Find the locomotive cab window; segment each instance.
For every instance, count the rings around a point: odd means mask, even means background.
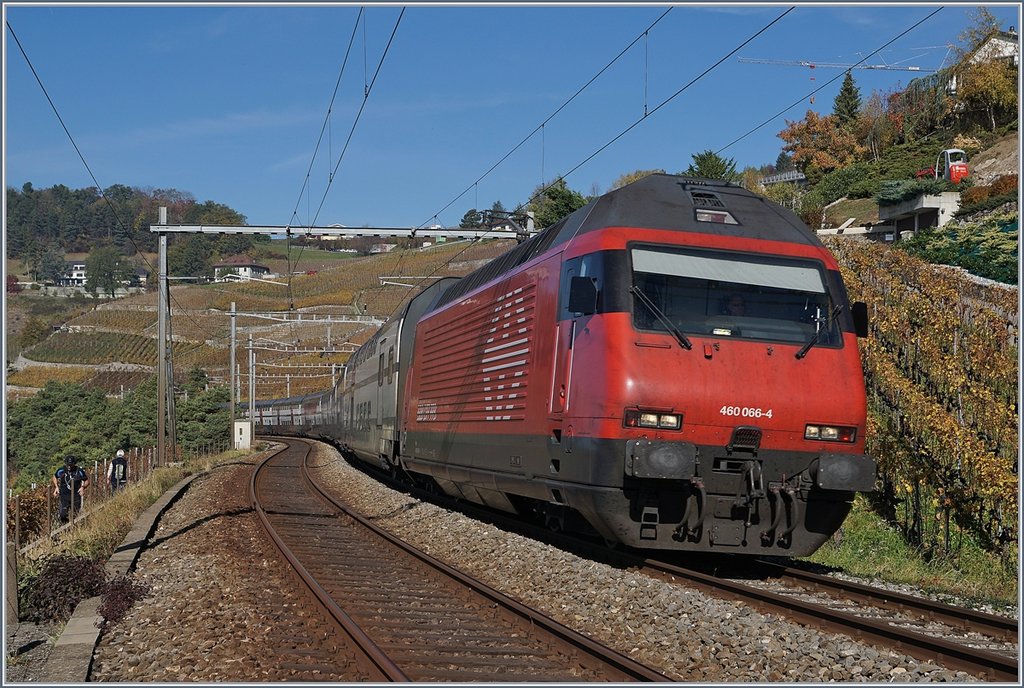
[[[666,247],[633,247],[631,252],[633,287],[648,298],[635,298],[632,307],[634,327],[640,330],[668,331],[667,321],[684,333],[699,335],[803,344],[814,337],[818,346],[838,346],[842,342],[836,309],[826,285],[824,268],[818,261],[704,250],[683,250]]]

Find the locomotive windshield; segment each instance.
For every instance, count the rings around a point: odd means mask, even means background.
[[[647,298],[635,297],[633,304],[633,324],[639,330],[671,331],[672,327],[689,334],[794,343],[804,343],[815,337],[817,346],[835,346],[841,344],[836,312],[825,283],[823,266],[817,261],[701,250],[682,250],[658,247],[638,247],[631,250],[634,288]]]

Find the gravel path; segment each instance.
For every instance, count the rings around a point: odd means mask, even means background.
[[[638,574],[581,558],[389,490],[342,461],[334,450],[319,444],[313,455],[317,476],[342,498],[379,524],[438,558],[476,575],[493,587],[543,611],[565,625],[592,636],[680,681],[691,682],[977,682],[976,677],[925,664],[839,636],[812,631],[775,617]],[[318,619],[297,616],[295,607],[305,603],[265,538],[248,503],[248,481],[254,463],[248,461],[221,467],[195,481],[179,501],[162,517],[153,543],[141,553],[135,577],[152,588],[117,627],[103,634],[94,656],[91,681],[167,682],[357,681],[362,679],[342,662],[313,672],[302,653],[321,651],[340,656]],[[277,663],[275,648],[291,641],[296,657]]]

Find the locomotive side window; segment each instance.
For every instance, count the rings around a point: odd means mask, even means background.
[[[588,277],[594,279],[597,290],[597,312],[603,312],[604,262],[604,254],[599,252],[583,256],[566,261],[563,267],[560,294],[560,319],[569,319],[579,315],[569,311],[569,299],[572,281],[572,277]]]
[[[390,346],[388,351],[387,368],[387,382],[389,385],[393,384],[394,371],[395,353],[394,346]]]
[[[816,336],[816,345],[837,346],[842,343],[835,305],[826,284],[823,265],[813,260],[702,250],[682,250],[665,247],[633,247],[630,253],[633,272],[633,285],[648,299],[634,299],[633,324],[639,330],[666,330],[665,318],[683,332],[700,335],[797,343],[803,343]]]

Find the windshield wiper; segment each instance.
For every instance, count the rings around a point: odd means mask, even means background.
[[[640,302],[648,308],[655,316],[677,340],[682,347],[687,350],[692,349],[692,344],[688,338],[671,322],[660,308],[645,294],[640,289],[634,285],[630,289]]]
[[[833,309],[823,324],[820,320],[817,328],[812,338],[794,355],[798,359],[802,359],[817,342],[826,325],[834,322],[842,308],[842,304],[837,304]]]

